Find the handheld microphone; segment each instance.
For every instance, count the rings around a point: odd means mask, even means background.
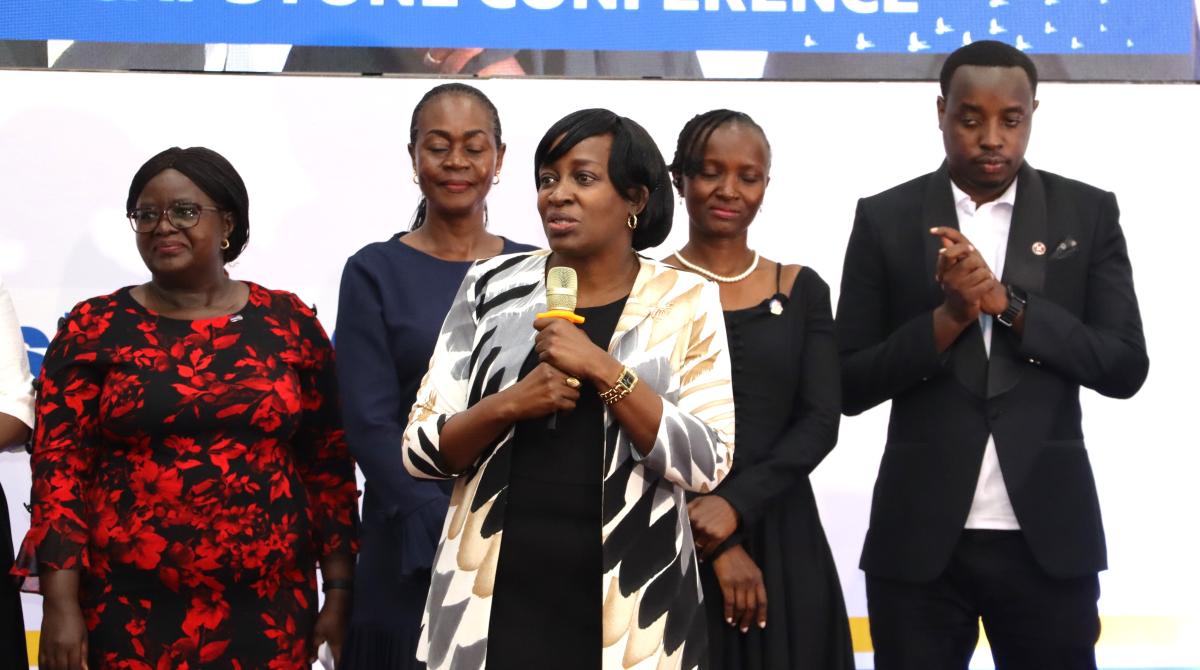
[[[548,310],[537,315],[538,318],[550,317],[563,319],[577,325],[584,322],[585,318],[574,313],[577,305],[578,283],[578,277],[576,271],[571,267],[559,266],[548,269],[546,280],[546,299]],[[547,429],[553,431],[557,429],[558,411],[547,417]]]
[[[561,318],[576,324],[584,323],[585,318],[574,313],[577,305],[578,279],[576,271],[572,268],[563,266],[548,269],[546,280],[546,293],[547,311],[538,314],[537,318],[553,317]]]

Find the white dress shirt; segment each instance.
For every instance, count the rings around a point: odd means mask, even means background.
[[[1003,272],[1017,186],[1016,180],[998,199],[977,207],[972,199],[951,181],[951,186],[959,229],[979,252],[992,271],[999,277]],[[965,526],[969,529],[1013,530],[1020,529],[1009,498],[997,455],[993,437],[989,434],[971,508]],[[980,322],[985,348],[989,356],[994,317],[981,313]]]
[[[0,277],[0,413],[15,417],[31,428],[34,422],[34,396],[27,351],[14,308],[8,292]]]

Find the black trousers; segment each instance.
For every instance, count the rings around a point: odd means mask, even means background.
[[[997,670],[1096,670],[1094,646],[1100,634],[1098,610],[1099,585],[1097,575],[1060,580],[1047,575],[1036,562],[1020,531],[966,530],[962,536],[944,573],[930,583],[909,583],[867,576],[868,607],[876,670],[966,670],[977,643],[980,618],[986,631]]]

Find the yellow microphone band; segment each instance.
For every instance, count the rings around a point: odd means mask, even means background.
[[[581,324],[585,322],[585,318],[572,311],[555,309],[536,314],[536,318],[560,318],[577,325]]]

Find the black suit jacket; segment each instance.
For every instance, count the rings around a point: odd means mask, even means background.
[[[878,474],[861,568],[874,576],[918,582],[933,579],[945,569],[970,509],[988,435],[993,434],[1001,469],[1016,516],[1038,563],[1050,574],[1062,578],[1094,573],[1106,568],[1106,549],[1097,494],[1081,430],[1079,390],[1082,385],[1109,397],[1131,397],[1146,379],[1148,361],[1128,255],[1114,195],[1026,165],[1021,168],[1002,281],[1028,291],[1023,337],[995,323],[989,360],[978,324],[970,326],[944,354],[935,350],[931,312],[944,300],[934,276],[939,240],[928,232],[932,226],[958,226],[947,168],[942,169],[860,201],[846,256],[837,316],[845,414],[855,415],[885,401],[892,400],[887,442]]]

